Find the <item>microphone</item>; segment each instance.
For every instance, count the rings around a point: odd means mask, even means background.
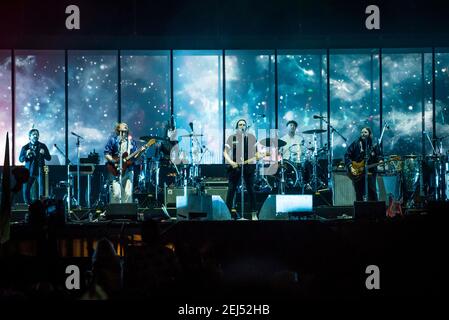
[[[324,119],[325,117],[324,116],[314,115],[313,118],[316,119]]]
[[[85,139],[84,138],[73,132],[71,132],[71,134],[81,139]]]
[[[386,129],[390,129],[390,127],[388,123],[389,122],[385,122],[385,124],[384,124]]]
[[[193,123],[191,122],[190,121],[189,125],[192,131],[193,131]]]

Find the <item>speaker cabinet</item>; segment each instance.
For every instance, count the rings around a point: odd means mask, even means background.
[[[177,196],[184,196],[184,188],[167,188],[165,194],[165,207],[171,206],[175,207]],[[204,192],[207,195],[220,196],[226,202],[228,186],[224,186],[216,187],[205,187]],[[187,187],[187,195],[197,195],[196,189],[192,187]]]
[[[218,196],[222,198],[224,202],[226,202],[227,196],[228,187],[227,186],[225,187],[206,187],[204,191],[206,195],[207,194],[210,195],[214,195]]]
[[[184,188],[176,187],[174,188],[166,188],[165,193],[164,201],[166,207],[175,207],[176,203],[177,196],[184,196]],[[192,187],[188,187],[187,190],[187,195],[192,195],[196,193],[196,189]]]
[[[118,219],[137,220],[137,216],[138,206],[136,203],[112,203],[107,205],[105,215],[106,219],[111,220]]]
[[[333,205],[336,206],[352,206],[356,200],[356,196],[351,179],[347,176],[346,172],[333,172]]]
[[[345,172],[333,172],[333,206],[352,206],[356,200],[356,196],[352,182]],[[388,204],[389,198],[389,194],[393,195],[394,199],[399,200],[401,197],[401,181],[399,175],[377,175],[376,184],[378,199]]]

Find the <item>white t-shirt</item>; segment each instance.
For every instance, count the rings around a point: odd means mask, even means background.
[[[299,135],[295,135],[292,137],[287,134],[280,138],[287,143],[284,147],[280,148],[280,150],[283,154],[283,158],[289,160],[292,154],[291,151],[295,152],[296,150],[298,158],[300,157],[301,151],[301,144],[303,140]],[[290,148],[292,149],[290,152]],[[290,147],[295,146],[292,148]]]

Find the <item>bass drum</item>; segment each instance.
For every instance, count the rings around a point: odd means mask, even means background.
[[[282,178],[282,169],[284,170],[284,174],[285,186],[286,190],[292,189],[300,186],[302,182],[298,170],[295,165],[295,164],[288,160],[284,160],[282,167],[280,161],[278,164],[278,168],[275,174],[266,176],[269,184],[272,189],[278,189],[280,185]]]

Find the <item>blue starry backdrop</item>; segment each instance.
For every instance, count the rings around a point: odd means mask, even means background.
[[[163,136],[165,127],[170,119],[170,51],[121,51],[121,117],[122,121],[128,123],[130,130],[130,134],[141,144],[147,141],[148,137]],[[146,155],[149,160],[155,155],[155,145],[147,149]]]
[[[222,57],[220,51],[174,51],[173,65],[174,89],[174,115],[179,143],[179,159],[187,157],[196,163],[222,163],[223,141],[222,142],[223,132],[222,71]],[[181,137],[192,133],[200,136]],[[193,132],[190,126],[192,122]]]
[[[171,114],[170,61],[169,51],[121,51],[121,70],[118,69],[118,51],[68,51],[68,114],[65,114],[65,88],[64,51],[46,51],[16,50],[14,67],[16,78],[16,106],[12,109],[11,70],[11,50],[0,50],[0,145],[3,155],[6,132],[12,130],[12,112],[15,112],[15,161],[17,165],[21,146],[28,142],[28,131],[34,127],[41,131],[41,140],[48,145],[55,162],[64,163],[64,159],[54,147],[55,143],[65,152],[65,119],[67,122],[69,159],[73,162],[77,161],[76,138],[70,132],[81,134],[80,156],[85,157],[94,150],[99,153],[103,162],[103,148],[119,117],[118,104],[118,72],[121,76],[121,120],[128,122],[134,138],[161,134]],[[286,121],[295,120],[299,123],[298,132],[309,145],[313,136],[301,132],[313,129],[327,129],[327,124],[312,115],[327,116],[327,64],[325,51],[278,51],[277,61],[278,115],[275,114],[276,58],[273,51],[225,51],[225,73],[224,75],[222,51],[175,51],[173,53],[173,109],[181,149],[188,154],[190,150],[190,139],[180,136],[192,132],[188,124],[192,122],[195,133],[203,135],[198,138],[197,147],[203,149],[201,163],[222,163],[223,140],[233,132],[236,120],[245,118],[260,141],[277,125],[281,135],[286,133]],[[421,154],[422,147],[428,155],[432,150],[426,137],[423,141],[422,128],[433,138],[432,120],[435,115],[435,131],[444,152],[449,146],[449,113],[447,108],[449,101],[449,53],[444,49],[437,49],[435,56],[435,88],[436,110],[433,116],[432,103],[432,53],[424,49],[396,50],[382,49],[382,62],[377,50],[330,50],[330,124],[348,140],[334,134],[334,158],[342,158],[347,144],[356,139],[362,126],[372,126],[376,138],[380,137],[382,126],[380,122],[380,68],[382,68],[382,86],[383,120],[388,122],[390,129],[385,131],[382,142],[385,154]],[[327,132],[317,136],[319,148],[327,144]],[[223,105],[223,91],[225,87],[226,108]]]
[[[65,153],[65,94],[64,85],[65,81],[64,58],[64,51],[25,51],[17,50],[15,53],[15,72],[16,84],[15,93],[16,97],[15,116],[15,155],[16,163],[18,162],[20,151],[22,146],[29,142],[28,135],[29,130],[33,128],[38,129],[40,134],[39,140],[47,145],[51,155],[53,164],[65,164],[64,156],[58,152],[54,146],[55,144]]]
[[[248,132],[252,132],[258,140],[270,136],[270,129],[275,129],[275,92],[274,88],[275,78],[275,60],[273,51],[226,51],[225,64],[226,73],[225,77],[226,81],[226,130],[225,139],[234,132],[235,126],[239,119],[245,119],[250,127]]]
[[[3,165],[4,161],[4,156],[6,137],[6,133],[9,132],[10,144],[10,155],[12,151],[12,129],[11,86],[11,59],[10,55],[11,51],[7,50],[0,50],[0,165]],[[10,157],[9,161],[12,161],[12,157]]]

